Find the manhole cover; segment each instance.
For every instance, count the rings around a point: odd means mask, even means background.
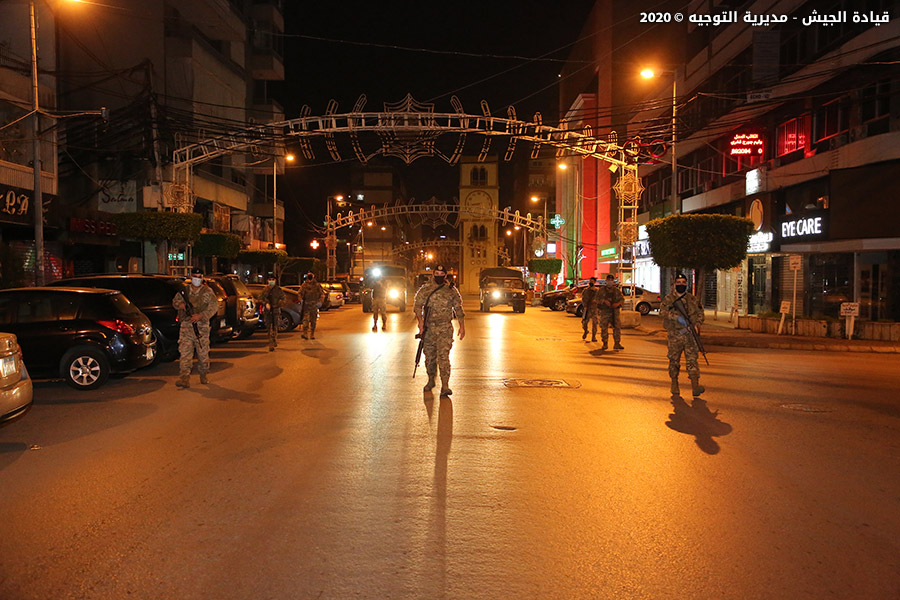
[[[786,404],[781,404],[780,407],[786,409],[800,412],[817,413],[833,412],[834,409],[800,403],[788,403]]]
[[[533,379],[515,378],[513,379],[507,379],[503,380],[503,384],[507,387],[514,388],[519,387],[542,388],[577,388],[581,386],[580,382],[572,380],[568,381],[557,379]]]

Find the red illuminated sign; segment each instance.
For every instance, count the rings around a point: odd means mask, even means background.
[[[764,146],[763,140],[758,133],[740,133],[733,136],[730,143],[730,156],[741,156],[762,155]]]

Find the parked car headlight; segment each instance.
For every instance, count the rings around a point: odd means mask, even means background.
[[[389,294],[390,298],[395,299],[399,298],[400,294],[399,290],[395,289],[390,289]]]
[[[492,293],[492,297],[495,299],[497,299],[501,298],[502,293],[498,290],[494,290]]]

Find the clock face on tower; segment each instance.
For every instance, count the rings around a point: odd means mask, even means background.
[[[480,191],[474,191],[467,196],[465,200],[465,208],[474,209],[485,212],[490,211],[492,206],[492,202],[491,198],[487,193]]]

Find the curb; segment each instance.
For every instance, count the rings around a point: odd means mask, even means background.
[[[773,349],[842,352],[872,353],[887,354],[900,354],[900,346],[874,346],[863,343],[857,344],[842,343],[824,344],[813,341],[806,342],[788,341],[772,341],[764,339],[753,339],[751,334],[730,339],[718,337],[714,334],[706,333],[703,339],[705,345],[714,346]],[[650,330],[639,327],[634,329],[648,336],[659,337],[666,337],[665,329],[658,329]]]

